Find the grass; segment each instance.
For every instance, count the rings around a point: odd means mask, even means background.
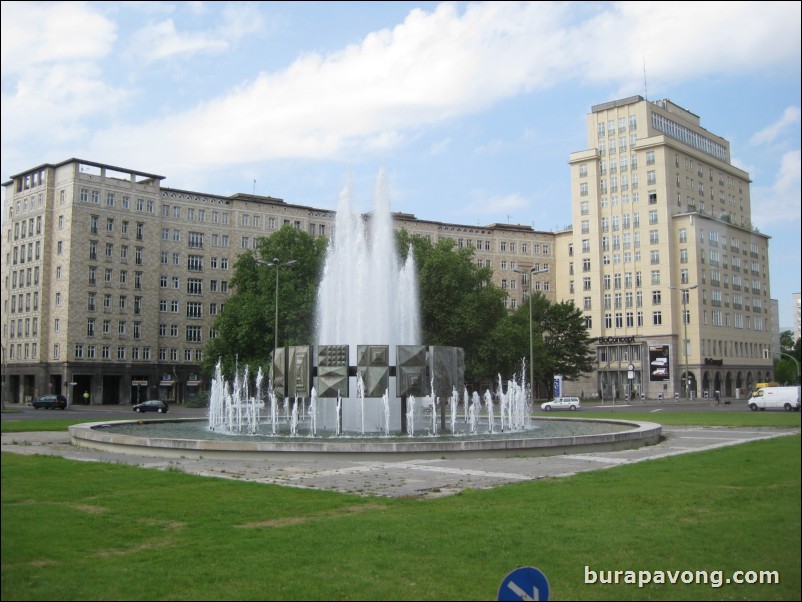
[[[376,498],[199,477],[174,471],[157,471],[122,465],[74,462],[60,458],[2,454],[2,600],[248,600],[492,600],[505,574],[519,566],[536,566],[548,576],[552,599],[671,600],[800,600],[800,482],[802,449],[797,435],[581,474],[568,478],[533,481],[430,500]],[[653,586],[584,584],[585,565],[592,570],[723,570],[725,577],[738,570],[775,570],[781,576],[779,585],[665,585]],[[794,419],[797,414],[744,414],[757,422]],[[740,414],[717,414],[714,419],[740,421]]]
[[[688,425],[742,427],[758,426],[765,427],[802,427],[802,417],[799,412],[770,411],[758,412],[746,411],[742,412],[720,411],[698,412],[636,412],[607,409],[599,409],[592,411],[582,411],[574,413],[562,412],[549,413],[541,412],[534,413],[534,417],[555,417],[616,419],[657,422],[668,425],[683,426]],[[66,431],[69,425],[91,422],[85,419],[64,418],[6,421],[2,421],[2,432],[59,431]]]
[[[655,412],[615,411],[604,409],[600,409],[589,412],[582,412],[580,417],[589,418],[617,419],[656,422],[662,424],[676,426],[700,426],[749,427],[785,427],[790,428],[802,426],[802,417],[799,412],[771,411],[756,412],[746,411],[742,412],[722,411],[696,412],[666,411]]]
[[[91,421],[84,419],[38,419],[11,421],[2,421],[2,433],[44,431],[66,431],[69,426],[76,424],[86,423]]]

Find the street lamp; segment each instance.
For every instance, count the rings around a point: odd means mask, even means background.
[[[279,258],[275,258],[270,262],[260,260],[256,260],[257,265],[258,264],[276,268],[275,289],[275,313],[274,336],[274,347],[273,360],[275,360],[278,344],[278,288],[279,268],[289,266],[297,263],[297,260],[289,260],[285,262],[280,262]]]
[[[795,357],[787,353],[783,352],[779,352],[780,354],[789,358],[795,363],[796,367],[796,374],[797,386],[800,382],[800,367],[799,363]]]
[[[514,272],[525,275],[528,273],[530,275],[529,298],[529,305],[530,353],[529,357],[530,363],[530,388],[532,391],[534,398],[534,385],[533,348],[533,325],[532,302],[532,295],[531,276],[549,272],[549,267],[547,264],[543,269],[533,266],[528,272],[520,270],[513,270]]]
[[[690,379],[688,361],[688,342],[687,331],[688,317],[686,309],[688,295],[689,291],[698,288],[698,284],[688,287],[668,287],[682,292],[682,303],[683,309],[682,314],[682,318],[684,326],[684,339],[683,343],[684,349],[684,354],[685,388],[685,398],[688,399],[689,397]]]
[[[0,383],[0,387],[3,389],[0,392],[0,403],[2,403],[2,409],[5,410],[5,403],[8,385],[7,386],[6,380],[8,376],[8,365],[6,353],[6,348],[5,344],[0,345],[2,353],[2,364],[3,368],[2,375],[2,379]]]

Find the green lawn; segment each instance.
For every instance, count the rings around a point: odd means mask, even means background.
[[[2,454],[2,600],[460,600],[495,600],[504,575],[518,566],[537,566],[549,579],[552,599],[669,600],[800,600],[800,482],[802,449],[797,435],[559,478],[521,483],[430,500],[376,498],[239,482],[111,464],[73,462],[62,458]],[[590,571],[722,571],[725,579],[737,571],[777,571],[780,584],[762,585],[605,585],[585,583],[585,566]],[[798,414],[758,413],[751,420],[793,420]]]
[[[683,425],[746,427],[755,426],[784,427],[802,427],[802,415],[798,412],[771,411],[757,412],[745,411],[741,412],[719,411],[712,410],[708,412],[626,412],[610,408],[605,410],[581,411],[576,413],[558,412],[552,413],[536,412],[533,417],[555,417],[615,419],[657,422],[668,425]],[[85,419],[67,418],[55,418],[51,419],[37,419],[2,422],[2,432],[53,431],[66,431],[69,425],[91,422]],[[136,419],[133,415],[129,420]]]

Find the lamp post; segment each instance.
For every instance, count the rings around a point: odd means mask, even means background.
[[[2,379],[0,383],[0,387],[3,389],[0,392],[0,402],[2,405],[2,409],[5,410],[5,406],[6,396],[8,386],[6,382],[8,375],[8,366],[6,352],[6,348],[5,344],[1,344],[3,372],[2,370]]]
[[[800,367],[799,363],[795,357],[787,353],[783,352],[779,352],[781,356],[782,355],[785,356],[793,360],[796,366],[797,386],[800,382]]]
[[[274,348],[273,359],[275,362],[275,358],[278,345],[278,296],[279,268],[289,266],[294,264],[298,261],[293,259],[281,263],[278,258],[274,258],[272,262],[268,262],[260,260],[256,260],[257,264],[263,265],[276,268],[275,287],[275,313],[274,336]],[[272,371],[272,362],[271,364],[271,373]]]
[[[542,269],[533,266],[528,272],[520,270],[513,270],[517,273],[525,275],[528,273],[530,277],[529,296],[529,308],[530,352],[529,356],[530,366],[530,388],[534,396],[535,391],[533,359],[533,330],[532,295],[531,276],[549,272],[549,267],[547,266]]]
[[[690,290],[698,288],[698,284],[687,287],[669,287],[682,292],[682,305],[683,309],[682,314],[682,319],[684,327],[684,338],[683,343],[684,351],[685,391],[685,398],[688,399],[689,397],[690,379],[688,361],[688,344],[687,331],[688,317],[686,309],[688,295]]]

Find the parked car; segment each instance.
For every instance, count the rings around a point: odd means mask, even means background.
[[[747,402],[748,407],[753,411],[771,409],[783,409],[787,411],[800,411],[800,386],[792,387],[766,387],[758,389]]]
[[[33,408],[38,409],[42,408],[47,409],[59,409],[64,410],[67,406],[67,398],[63,395],[56,395],[51,394],[38,397],[32,404]]]
[[[145,412],[151,412],[166,413],[169,409],[167,402],[160,400],[149,400],[133,406],[133,410],[138,413]]]
[[[582,407],[578,397],[558,397],[550,401],[541,404],[541,408],[546,411],[557,410],[566,410],[574,411]]]

